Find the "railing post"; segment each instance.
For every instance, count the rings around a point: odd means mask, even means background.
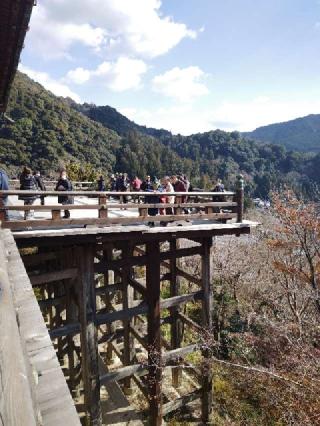
[[[5,208],[5,202],[3,196],[0,195],[0,224],[6,221],[7,220],[7,216]]]
[[[52,220],[55,221],[59,221],[61,218],[61,211],[59,210],[52,210],[51,212]]]
[[[103,206],[104,207],[99,207],[99,218],[107,218],[108,216],[108,211],[106,207],[107,203],[107,197],[105,195],[101,195],[100,197],[99,195],[99,206]]]
[[[236,202],[238,203],[237,208],[237,220],[238,224],[243,222],[244,202],[244,182],[243,175],[239,175],[237,176],[236,193]]]

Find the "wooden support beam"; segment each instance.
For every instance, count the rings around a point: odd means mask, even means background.
[[[122,290],[122,284],[114,284],[114,271],[105,270],[103,274],[104,278],[104,287],[109,289],[113,289],[118,286],[118,290]],[[102,254],[104,259],[107,261],[113,261],[113,247],[110,243],[103,245],[103,250]],[[112,299],[113,291],[109,292],[108,290],[104,298],[105,305],[107,309],[110,313],[113,309]],[[113,349],[112,341],[107,344],[106,363],[110,364],[112,363]],[[106,326],[107,333],[110,334],[117,332],[113,323],[107,323]]]
[[[175,411],[177,411],[183,408],[188,404],[200,398],[201,396],[201,390],[198,389],[185,395],[179,398],[169,402],[163,405],[163,416],[164,416]]]
[[[148,376],[149,398],[150,426],[159,426],[162,422],[162,397],[161,393],[162,371],[161,342],[160,317],[160,245],[158,241],[151,241],[146,244],[146,254],[147,258],[146,271],[147,301],[148,305],[148,323],[147,327],[148,331]]]
[[[80,323],[76,322],[78,323],[69,324],[56,328],[50,330],[49,332],[51,339],[55,339],[60,337],[72,335],[80,333],[80,328],[81,330]]]
[[[122,290],[122,285],[120,284],[109,284],[111,285],[100,286],[102,287],[97,287],[95,291],[97,296],[102,296],[106,294],[110,295],[118,291]]]
[[[92,245],[87,245],[83,247],[77,247],[77,256],[79,271],[79,284],[80,288],[79,295],[79,314],[81,326],[81,341],[82,363],[82,368],[84,387],[84,394],[88,423],[91,426],[102,426],[102,421],[100,399],[100,389],[98,359],[98,348],[97,329],[95,324],[96,310],[96,301],[93,266],[94,262],[95,247]]]
[[[129,285],[133,287],[133,289],[137,291],[140,294],[144,296],[146,296],[146,291],[147,293],[146,287],[137,280],[131,277],[129,277],[128,280]]]
[[[136,375],[146,375],[148,372],[146,365],[142,364],[138,363],[140,364],[136,364],[120,368],[115,371],[109,372],[101,376],[100,377],[100,384],[103,385],[113,381],[119,381],[131,376]]]
[[[203,245],[204,253],[202,257],[202,289],[203,293],[202,306],[202,324],[205,331],[212,334],[212,325],[213,295],[211,275],[211,256],[212,238],[205,238],[203,241]],[[213,397],[213,392],[212,388],[213,384],[213,375],[211,366],[209,362],[210,354],[208,348],[204,348],[202,352],[204,360],[202,370],[202,404],[201,415],[203,423],[206,424],[210,421],[212,411]]]
[[[98,263],[95,263],[95,273],[103,273],[107,269],[118,270],[127,265],[136,266],[142,266],[146,264],[147,258],[145,254],[141,256],[131,256],[125,259],[121,259],[110,261],[103,260]],[[174,252],[170,251],[162,252],[160,254],[160,261],[162,262],[166,260],[174,258],[176,259],[184,257],[197,255],[201,255],[203,251],[202,246],[194,246],[177,250]],[[193,277],[188,274],[184,274],[180,269],[179,273],[183,274],[186,276]],[[170,264],[168,262],[168,268],[170,268]],[[193,280],[197,280],[194,277]],[[145,252],[142,250],[143,254]]]
[[[135,316],[147,314],[148,310],[148,306],[146,302],[144,301],[136,301],[137,305],[131,308],[126,309],[124,310],[112,312],[110,313],[97,315],[96,320],[96,324],[99,325],[115,322],[113,321],[120,321],[133,318]]]
[[[38,253],[29,255],[25,255],[21,256],[24,264],[26,267],[38,265],[54,259],[56,258],[57,254],[56,252],[50,251],[51,252]]]
[[[187,316],[185,315],[181,312],[179,312],[178,315],[181,320],[187,325],[188,325],[196,331],[202,334],[203,334],[204,330],[202,326],[192,320]]]
[[[122,268],[121,273],[122,288],[123,302],[123,309],[125,310],[131,308],[133,304],[133,287],[129,285],[130,281],[136,282],[132,278],[132,267],[128,264]],[[133,326],[132,318],[123,320],[124,336],[124,348],[123,355],[124,365],[129,366],[132,362],[135,356],[134,342],[133,337],[130,331],[131,324]],[[129,241],[122,251],[122,258],[127,259],[133,256],[133,248]],[[124,384],[124,391],[127,395],[131,393],[131,381],[130,376],[125,379]]]
[[[193,276],[184,271],[177,267],[176,268],[176,274],[184,278],[193,283],[194,283],[200,287],[201,287],[202,283],[201,279]],[[170,270],[171,268],[170,262],[162,261],[160,265]],[[136,248],[135,250],[141,255],[145,255],[145,251],[144,250],[137,247]],[[177,256],[174,257],[177,258]]]
[[[161,309],[167,309],[172,308],[178,306],[180,306],[189,302],[193,302],[202,299],[203,293],[202,291],[198,291],[193,293],[176,296],[167,299],[161,300],[161,301],[160,305]]]
[[[170,308],[170,315],[172,319],[171,328],[171,348],[176,349],[181,346],[182,334],[181,321],[178,316],[180,310],[179,305]],[[179,295],[180,287],[180,278],[177,273],[177,259],[174,255],[170,261],[170,297],[176,297]],[[174,368],[172,371],[172,383],[173,387],[178,388],[179,386],[182,373],[182,370],[178,368]],[[170,251],[175,254],[179,246],[179,239],[174,239],[170,241]]]
[[[182,358],[189,354],[198,350],[199,350],[199,345],[197,344],[192,344],[187,346],[175,349],[168,351],[163,354],[163,361],[166,365],[167,364],[172,361],[174,361]]]
[[[109,334],[104,334],[98,339],[98,343],[101,344],[109,343],[115,340],[124,336],[124,329],[122,328],[120,328]]]
[[[65,303],[65,296],[60,296],[60,297],[44,299],[38,301],[39,305],[42,310],[57,306],[62,305]]]
[[[50,283],[55,282],[62,280],[72,279],[76,277],[77,275],[77,268],[69,268],[67,269],[58,271],[50,272],[38,275],[30,276],[30,279],[32,286],[36,286],[43,285]]]

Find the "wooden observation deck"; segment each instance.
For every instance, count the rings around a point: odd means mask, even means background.
[[[189,405],[199,413],[199,423],[209,423],[212,407],[212,378],[208,342],[212,337],[213,272],[212,240],[217,236],[249,234],[252,223],[243,221],[243,185],[239,179],[237,191],[223,193],[223,202],[220,193],[205,192],[175,193],[175,204],[148,203],[149,193],[123,193],[75,191],[70,194],[75,198],[75,204],[61,206],[51,201],[48,205],[23,206],[16,201],[16,196],[28,191],[0,191],[0,201],[9,196],[9,203],[1,205],[2,239],[16,254],[28,286],[34,288],[43,317],[42,326],[46,325],[62,368],[57,370],[59,381],[63,372],[80,415],[90,426],[125,422],[127,411],[122,414],[105,409],[104,399],[105,389],[112,400],[114,391],[129,401],[132,393],[140,393],[141,411],[135,410],[135,418],[157,426],[170,415],[188,411]],[[187,270],[183,264],[186,258],[196,258],[199,269]],[[171,214],[150,216],[147,209],[173,209]],[[203,360],[197,367],[191,365],[187,359],[194,352]],[[198,309],[200,317],[196,319],[189,317],[187,308],[192,306]],[[25,221],[20,215],[27,209],[36,212],[34,217]],[[66,209],[71,211],[71,219],[62,219],[60,212]],[[44,194],[51,200],[58,192],[48,191]],[[192,383],[186,391],[186,372]],[[5,211],[10,212],[7,220]],[[70,394],[65,401],[71,401]]]

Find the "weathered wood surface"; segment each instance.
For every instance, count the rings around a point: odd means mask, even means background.
[[[90,426],[102,426],[102,417],[100,399],[99,367],[98,362],[98,336],[96,324],[96,298],[93,266],[94,262],[94,246],[89,245],[85,247],[77,247],[76,254],[79,270],[79,315],[81,326],[81,337],[82,371],[84,386],[84,396],[86,409]]]
[[[98,218],[87,218],[55,219],[56,220],[48,219],[17,220],[2,221],[2,227],[11,229],[40,228],[75,226],[93,225],[100,226],[107,226],[117,224],[127,225],[132,224],[155,222],[170,222],[190,220],[227,220],[237,218],[237,213],[194,213],[192,214],[169,215],[163,216],[159,215],[155,216],[116,217]]]
[[[153,195],[159,196],[160,197],[164,195],[164,193],[155,191],[151,193],[142,191],[137,192],[135,191],[128,191],[124,192],[118,191],[105,191],[101,192],[97,191],[39,191],[14,190],[0,190],[0,196],[18,195],[34,195],[41,196],[39,195],[56,196],[63,195],[72,196],[99,197],[109,197],[132,196],[143,197]],[[193,191],[195,192],[175,192],[165,193],[165,195],[172,196],[178,196],[199,197],[226,196],[226,197],[235,195],[235,192],[231,191],[220,192],[208,191],[199,192]]]
[[[14,303],[15,311],[19,325],[20,338],[24,342],[25,352],[37,381],[34,391],[35,399],[35,404],[39,409],[42,425],[55,426],[59,424],[74,426],[80,426],[80,421],[56,355],[39,307],[33,292],[31,284],[10,230],[0,231],[0,236],[6,247],[8,264],[8,269]],[[3,423],[7,426],[20,425],[29,426],[28,419],[28,409],[15,423],[15,415],[22,413],[17,409],[9,423]],[[22,406],[28,396],[28,392],[19,397],[20,392],[17,388],[15,396],[15,403]],[[1,321],[1,330],[7,330],[13,323],[4,317]],[[22,377],[17,369],[12,375],[11,380],[18,380]],[[13,364],[20,352],[10,352],[10,358]],[[5,392],[0,395],[3,400],[8,402],[9,395]],[[6,344],[5,351],[10,348]],[[0,309],[0,316],[4,310]]]
[[[0,240],[0,378],[0,421],[1,425],[24,426],[30,426],[37,425],[38,421],[38,408],[34,406],[34,400],[33,389],[35,385],[33,376],[30,373],[30,366],[28,358],[24,356],[25,350],[21,338],[18,324],[16,320],[13,296],[11,286],[8,275],[6,253],[3,241]]]
[[[247,221],[242,223],[238,223],[222,224],[218,223],[189,225],[184,224],[181,226],[176,225],[164,228],[160,227],[152,228],[144,225],[130,226],[116,226],[104,228],[95,227],[91,228],[61,229],[49,229],[12,232],[18,244],[22,246],[23,240],[25,240],[28,247],[33,245],[37,246],[48,245],[56,243],[60,245],[80,244],[82,242],[95,242],[98,237],[102,241],[120,241],[130,239],[140,240],[141,244],[145,241],[157,239],[163,241],[171,239],[173,234],[180,238],[202,238],[206,236],[249,234],[252,227],[258,226],[257,222]]]
[[[148,203],[140,204],[132,203],[120,204],[116,203],[102,204],[95,204],[85,205],[81,204],[59,205],[54,204],[50,205],[34,205],[30,206],[26,205],[10,205],[3,207],[4,210],[11,211],[26,211],[30,210],[39,211],[57,211],[66,209],[71,210],[99,210],[101,211],[111,209],[109,210],[124,208],[137,210],[141,209],[154,208],[164,208],[168,207],[175,208],[193,208],[216,207],[226,208],[227,207],[235,207],[239,203],[230,201],[231,202],[219,202],[177,203],[172,204],[166,203]],[[103,199],[101,196],[99,199]]]
[[[155,241],[146,243],[146,257],[147,255],[146,272],[147,301],[148,305],[147,324],[148,335],[147,333],[148,349],[148,377],[149,399],[149,421],[151,426],[159,426],[162,422],[162,396],[161,392],[162,380],[162,366],[161,345],[160,298],[160,245],[158,241]]]
[[[211,257],[212,239],[207,238],[203,240],[204,254],[202,258],[202,289],[203,293],[202,304],[202,323],[204,330],[208,333],[212,333],[213,319],[212,320],[213,310],[213,294],[211,274],[211,264],[212,260]],[[209,343],[204,341],[204,348],[202,352],[204,360],[202,368],[202,408],[201,413],[203,424],[209,423],[212,410],[213,398],[213,375],[211,366],[209,361],[210,357],[210,348],[206,347]]]
[[[29,277],[32,285],[37,286],[47,284],[52,282],[56,282],[62,280],[71,279],[76,277],[78,272],[76,268],[69,268],[67,269],[59,271],[51,272],[50,272],[38,275],[34,275]]]

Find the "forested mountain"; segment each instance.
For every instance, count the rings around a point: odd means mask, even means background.
[[[89,118],[102,124],[106,127],[115,131],[120,135],[127,135],[131,131],[135,131],[140,133],[158,138],[165,136],[171,136],[171,132],[163,129],[159,129],[149,128],[148,127],[139,125],[130,120],[115,109],[109,106],[97,106],[94,104],[90,104],[86,103],[82,104],[78,104],[71,100],[70,99],[70,104],[73,108],[89,117]]]
[[[18,72],[12,91],[8,114],[15,120],[14,124],[4,123],[0,129],[0,165],[6,167],[11,174],[16,174],[23,165],[27,164],[34,168],[40,169],[46,174],[53,174],[61,163],[73,161],[80,163],[89,163],[98,171],[107,174],[113,171],[126,171],[132,176],[136,174],[143,177],[146,173],[158,176],[181,172],[189,175],[195,185],[210,187],[217,177],[221,177],[231,188],[239,171],[244,174],[247,184],[247,191],[251,195],[267,196],[270,189],[284,184],[293,185],[307,191],[320,179],[319,173],[320,155],[314,156],[302,153],[286,151],[283,147],[275,145],[263,145],[243,137],[237,132],[228,133],[218,130],[186,137],[161,130],[150,129],[136,125],[111,107],[98,107],[89,104],[79,105],[69,100],[57,97],[24,75]]]
[[[320,114],[315,115],[311,115],[286,122],[268,125],[258,128],[252,132],[244,133],[243,135],[258,141],[265,143],[272,143],[282,145],[288,149],[305,152],[313,152],[320,153]]]

